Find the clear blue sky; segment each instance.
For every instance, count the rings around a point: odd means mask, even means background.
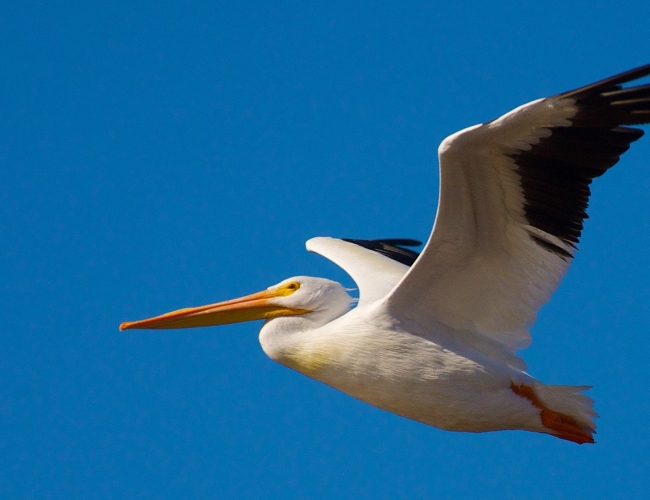
[[[258,323],[185,331],[118,332],[119,322],[252,293],[293,275],[327,276],[352,287],[352,281],[331,263],[304,250],[304,241],[313,236],[427,238],[434,217],[438,188],[436,147],[451,132],[495,117],[520,104],[650,62],[649,2],[218,2],[26,2],[5,3],[0,18],[0,325],[0,495],[4,498],[429,498],[540,498],[641,497],[650,489],[649,366],[650,137],[643,137],[608,175],[596,181],[581,250],[570,272],[533,329],[534,343],[524,354],[531,373],[547,383],[590,384],[599,414],[597,444],[580,446],[533,433],[505,432],[476,435],[444,432],[379,411],[267,360],[257,341]]]

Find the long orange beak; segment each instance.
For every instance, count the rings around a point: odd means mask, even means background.
[[[122,323],[119,328],[122,331],[128,329],[166,329],[199,327],[221,325],[261,319],[269,319],[280,316],[300,315],[312,312],[308,310],[283,306],[274,304],[272,299],[287,294],[277,290],[266,290],[236,299],[198,307],[182,309],[151,318],[138,321]]]

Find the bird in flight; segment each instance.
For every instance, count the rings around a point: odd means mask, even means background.
[[[580,88],[525,104],[490,122],[469,127],[446,138],[439,147],[440,191],[438,210],[433,230],[421,254],[407,248],[420,242],[405,239],[366,240],[319,237],[307,241],[307,249],[333,261],[349,274],[359,288],[358,304],[337,281],[304,276],[292,277],[253,295],[205,306],[182,309],[148,319],[120,324],[120,330],[201,327],[261,319],[266,320],[258,337],[265,353],[275,361],[381,409],[445,430],[474,432],[522,430],[544,433],[580,444],[594,442],[593,400],[583,394],[587,387],[547,385],[530,376],[516,351],[530,345],[530,330],[539,308],[549,300],[573,260],[583,227],[592,180],[606,172],[644,131],[633,126],[650,123],[650,84],[623,86],[650,74],[649,64]]]

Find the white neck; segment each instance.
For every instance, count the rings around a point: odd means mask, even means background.
[[[293,281],[299,284],[295,292],[287,296],[274,299],[277,304],[295,309],[310,311],[304,314],[273,318],[267,321],[260,332],[259,339],[263,349],[270,358],[284,365],[290,364],[287,360],[305,340],[311,337],[312,333],[349,311],[352,299],[342,285],[331,280],[303,276],[292,278],[284,281]]]
[[[297,344],[312,332],[325,325],[349,311],[349,303],[342,306],[326,308],[299,316],[288,316],[275,318],[267,321],[261,330],[259,336],[259,340],[263,350],[270,358],[279,363],[286,365],[286,358],[294,349]]]

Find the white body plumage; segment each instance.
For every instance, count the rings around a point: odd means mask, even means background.
[[[275,361],[381,409],[445,430],[479,432],[509,429],[549,432],[542,424],[539,410],[528,400],[514,393],[511,388],[512,384],[533,386],[553,402],[556,410],[570,411],[583,425],[593,430],[590,418],[594,416],[589,398],[578,395],[582,388],[560,388],[560,393],[572,396],[559,405],[551,394],[555,388],[545,386],[522,371],[494,360],[480,351],[458,340],[459,334],[442,324],[423,326],[403,318],[396,318],[389,313],[382,300],[348,310],[352,299],[341,285],[329,280],[297,276],[279,284],[298,282],[305,295],[294,299],[317,312],[315,316],[281,317],[267,321],[258,337],[265,353]]]

